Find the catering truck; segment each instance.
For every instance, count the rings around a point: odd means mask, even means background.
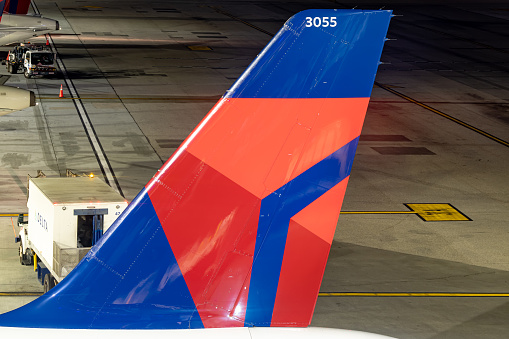
[[[64,279],[108,229],[119,215],[124,211],[128,204],[126,200],[108,185],[98,178],[83,177],[65,178],[30,178],[28,189],[28,222],[19,221],[20,231],[16,241],[20,243],[19,250],[20,262],[24,265],[33,265],[37,272],[38,278],[43,285],[45,293]]]

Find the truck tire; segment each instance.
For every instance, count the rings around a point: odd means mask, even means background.
[[[21,243],[20,241],[19,252],[20,264],[22,265],[26,265],[25,264],[24,258],[25,254],[23,254],[23,248]]]
[[[49,273],[44,276],[43,286],[44,290],[44,293],[48,292],[50,290],[54,287],[55,287],[55,281],[53,277]]]
[[[12,74],[16,74],[17,72],[17,66],[10,63],[8,63],[7,66],[8,73]]]
[[[29,247],[26,251],[25,256],[25,265],[32,266],[33,264],[34,255],[31,249]]]
[[[24,73],[24,77],[28,79],[31,77],[30,72],[29,74],[28,70],[25,69]]]
[[[23,249],[21,241],[20,243],[19,251],[20,263],[22,265],[32,265],[33,263],[33,258],[32,253],[30,249],[27,249],[26,254],[23,254]]]

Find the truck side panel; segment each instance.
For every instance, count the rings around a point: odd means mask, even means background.
[[[127,207],[128,202],[104,182],[88,178],[31,178],[29,184],[29,198],[27,204],[29,211],[27,230],[27,239],[23,240],[24,249],[29,248],[39,256],[41,267],[45,266],[58,283],[71,271],[86,254],[92,245],[99,240],[116,219]]]
[[[28,216],[28,232],[29,246],[37,251],[36,252],[45,259],[48,268],[52,269],[53,261],[53,248],[54,226],[54,206],[36,185],[30,184],[29,197],[27,205],[29,211]]]
[[[73,206],[59,205],[54,205],[54,214],[56,223],[54,226],[54,237],[52,241],[59,243],[62,247],[66,247],[77,248],[77,236],[76,231],[77,225],[76,216],[73,215]]]
[[[120,202],[122,203],[109,204],[107,205],[109,214],[104,216],[104,232],[105,232],[128,206],[127,202]]]

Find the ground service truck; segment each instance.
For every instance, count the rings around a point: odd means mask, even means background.
[[[16,240],[21,243],[19,247],[20,263],[26,265],[34,265],[37,271],[38,278],[43,285],[45,293],[62,280],[78,263],[111,225],[127,206],[127,201],[109,186],[98,178],[83,177],[65,178],[30,178],[28,189],[28,222],[19,222],[20,232]]]
[[[56,74],[56,70],[54,54],[50,51],[45,49],[31,49],[26,51],[24,55],[23,64],[24,74],[25,78],[29,78],[34,76],[39,75],[47,76]]]
[[[8,72],[15,75],[19,70],[23,71],[25,77],[28,78],[39,75],[44,76],[52,76],[56,74],[56,67],[54,54],[48,48],[33,46],[28,44],[26,45],[23,44],[16,47],[9,52],[5,62]]]

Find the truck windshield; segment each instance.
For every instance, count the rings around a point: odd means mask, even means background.
[[[32,64],[51,65],[53,64],[53,55],[49,53],[31,53],[31,62]]]

